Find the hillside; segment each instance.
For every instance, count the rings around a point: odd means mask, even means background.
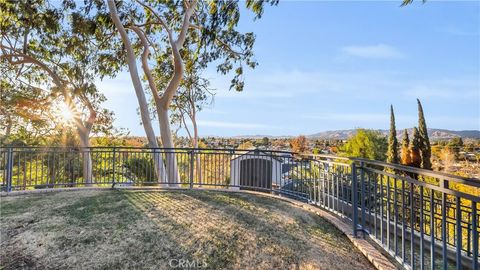
[[[433,129],[428,129],[428,133],[431,140],[441,140],[450,139],[456,137],[461,137],[465,139],[480,139],[480,130],[469,130],[457,131],[442,129],[435,129],[431,128]],[[317,139],[346,139],[351,136],[355,133],[355,129],[350,129],[348,130],[344,130],[326,131],[317,133],[307,136],[308,138]],[[401,138],[404,130],[397,130],[397,137]],[[390,130],[377,130],[387,136]],[[413,134],[413,129],[407,129],[410,136]]]

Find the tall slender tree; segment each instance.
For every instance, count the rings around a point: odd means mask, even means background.
[[[411,166],[415,167],[420,168],[421,166],[422,161],[420,148],[421,146],[421,139],[418,128],[414,127],[413,133],[413,137],[410,146]]]
[[[390,116],[390,131],[388,140],[387,161],[388,163],[392,163],[394,164],[398,163],[398,144],[396,128],[395,123],[395,117],[394,112],[393,105],[391,105],[390,110],[391,115]]]
[[[418,126],[420,141],[421,163],[421,167],[425,169],[431,169],[432,166],[431,161],[431,149],[426,122],[424,116],[422,105],[419,99],[417,99],[418,107]]]
[[[410,143],[409,136],[406,128],[404,131],[402,142],[401,151],[401,159],[400,161],[402,165],[405,165],[410,166],[412,162],[410,148]]]

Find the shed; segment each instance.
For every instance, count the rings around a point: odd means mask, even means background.
[[[235,187],[246,188],[262,188],[269,189],[273,187],[278,187],[281,185],[282,169],[282,162],[281,158],[277,157],[272,153],[259,150],[253,150],[245,153],[246,154],[239,155],[231,159],[230,164],[230,184]]]

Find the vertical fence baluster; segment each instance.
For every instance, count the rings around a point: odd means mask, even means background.
[[[379,226],[377,224],[378,215],[377,206],[377,191],[378,187],[377,178],[377,174],[372,174],[375,176],[373,180],[374,187],[374,191],[373,192],[374,198],[373,203],[374,203],[373,207],[374,221],[374,234],[377,239],[378,239],[378,228]]]
[[[116,147],[114,147],[112,151],[113,152],[112,155],[113,155],[112,158],[112,189],[115,185],[116,181]]]
[[[387,225],[386,223],[387,229],[386,235],[387,239],[387,247],[390,251],[391,247],[391,239],[390,224],[391,216],[390,218],[391,212],[391,202],[390,197],[391,189],[390,178],[388,175],[387,180]],[[395,224],[394,231],[394,237],[395,257],[397,253],[396,251],[397,249],[396,232],[396,214],[395,216],[396,210],[395,212],[396,207],[395,202],[396,204],[396,200],[394,200],[394,226]],[[395,198],[395,193],[394,196]]]
[[[380,239],[383,246],[384,242],[384,201],[384,185],[383,183],[384,179],[383,175],[380,175]],[[387,220],[387,222],[387,227],[389,224]]]
[[[397,179],[393,177],[392,178],[394,182],[393,199],[394,206],[393,212],[394,210],[393,234],[394,232],[394,252],[395,256],[398,256],[398,231],[397,227],[398,223],[398,200],[397,196],[398,191],[397,186]]]
[[[419,227],[420,231],[420,269],[423,270],[425,265],[424,258],[424,193],[424,187],[422,186],[420,186],[420,223]]]
[[[13,169],[13,150],[10,146],[8,149],[7,156],[7,168],[6,176],[7,192],[8,192],[12,191],[12,187]]]
[[[355,162],[352,162],[351,166],[352,182],[352,209],[353,233],[354,237],[357,237],[358,217],[358,210],[357,206],[358,196],[357,173],[356,166]]]
[[[472,269],[478,269],[479,267],[478,263],[479,251],[479,245],[478,241],[479,236],[478,233],[477,212],[477,203],[474,201],[472,201]]]
[[[415,217],[414,208],[414,187],[413,183],[410,183],[410,197],[409,195],[410,201],[410,266],[412,270],[416,269],[415,268],[415,255],[414,250],[415,252],[414,243],[415,245],[414,232],[414,221]]]
[[[195,155],[195,151],[193,148],[190,152],[189,157],[190,155],[190,167],[189,186],[191,190],[193,188],[194,174],[194,165]]]
[[[442,237],[441,235],[442,241],[442,251],[443,269],[445,270],[448,268],[447,249],[447,241],[448,243],[447,234],[447,224],[446,220],[447,216],[447,194],[443,192],[442,197],[442,233],[441,231]],[[440,186],[443,188],[448,188],[448,181],[441,178],[440,182]]]
[[[362,161],[360,165],[361,172],[361,176],[360,180],[361,190],[360,200],[361,210],[361,225],[363,233],[364,235],[366,227],[366,223],[365,202],[365,165]]]
[[[455,213],[456,220],[456,244],[455,242],[456,250],[456,268],[457,270],[461,270],[462,250],[462,231],[461,222],[462,218],[461,211],[461,204],[460,197],[456,196],[456,215]]]
[[[435,269],[435,218],[435,207],[434,194],[434,190],[432,189],[430,193],[430,258],[431,270]]]

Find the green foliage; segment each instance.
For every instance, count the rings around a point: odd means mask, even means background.
[[[411,161],[411,166],[416,167],[421,167],[421,159],[422,161],[421,152],[422,139],[420,136],[419,131],[417,127],[414,127],[413,133],[413,137],[410,145]]]
[[[418,124],[419,124],[418,128],[420,141],[419,143],[420,151],[422,160],[421,167],[425,169],[431,169],[432,166],[431,161],[431,148],[429,139],[428,134],[426,122],[424,116],[423,108],[419,99],[417,99],[418,107]]]
[[[232,0],[227,1],[197,1],[193,17],[191,21],[191,27],[187,30],[185,42],[181,50],[181,54],[186,70],[191,66],[195,66],[201,70],[205,69],[209,64],[215,64],[218,72],[224,75],[232,75],[230,88],[239,91],[243,90],[244,84],[244,66],[252,68],[258,65],[253,55],[253,47],[255,40],[255,36],[252,32],[240,33],[237,28],[240,17],[241,2]],[[180,32],[186,7],[182,1],[169,1],[163,4],[153,0],[142,1],[149,8],[136,4],[128,4],[122,3],[117,6],[118,14],[125,25],[141,25],[142,30],[148,39],[153,50],[151,57],[156,64],[152,70],[159,90],[164,89],[170,80],[173,70],[172,51],[169,45],[168,31],[159,22],[158,16],[166,22],[175,35]],[[277,4],[278,0],[249,1],[245,3],[247,10],[252,11],[256,19],[260,18],[264,10],[264,6]],[[138,45],[138,37],[133,33],[129,33],[131,40]]]
[[[268,137],[263,137],[261,141],[261,145],[267,148],[270,146],[270,142]]]
[[[396,164],[397,162],[398,164],[398,147],[397,134],[395,124],[395,119],[393,106],[392,104],[390,109],[391,111],[390,127],[390,131],[388,139],[388,141],[387,162]]]
[[[98,91],[94,83],[96,79],[114,75],[119,68],[119,63],[123,56],[111,33],[111,25],[102,9],[103,1],[90,0],[83,3],[67,0],[60,2],[44,0],[32,0],[30,1],[1,1],[0,6],[2,13],[2,21],[0,66],[2,75],[0,83],[7,91],[2,91],[0,107],[9,106],[1,113],[0,124],[7,127],[11,125],[16,128],[9,131],[14,135],[21,132],[30,132],[32,138],[37,132],[43,136],[59,130],[66,123],[59,123],[58,116],[52,115],[59,103],[65,103],[76,112],[78,122],[82,121],[84,125],[94,117],[93,132],[108,134],[112,129],[113,113],[100,107],[106,98]],[[23,131],[17,128],[26,122],[30,125]]]
[[[411,165],[411,160],[410,143],[409,136],[406,128],[404,131],[402,142],[401,151],[401,164],[409,166]]]
[[[350,138],[340,150],[344,156],[355,157],[368,158],[368,159],[384,161],[386,157],[385,156],[386,151],[388,146],[387,143],[387,138],[377,131],[370,130],[364,129],[357,129],[356,134]]]
[[[153,182],[157,179],[153,162],[152,158],[140,157],[132,157],[127,160],[123,165],[128,171],[126,174],[127,178],[135,182]]]
[[[449,141],[447,145],[453,147],[462,147],[464,145],[463,141],[461,137],[456,137],[454,138],[453,138]]]

